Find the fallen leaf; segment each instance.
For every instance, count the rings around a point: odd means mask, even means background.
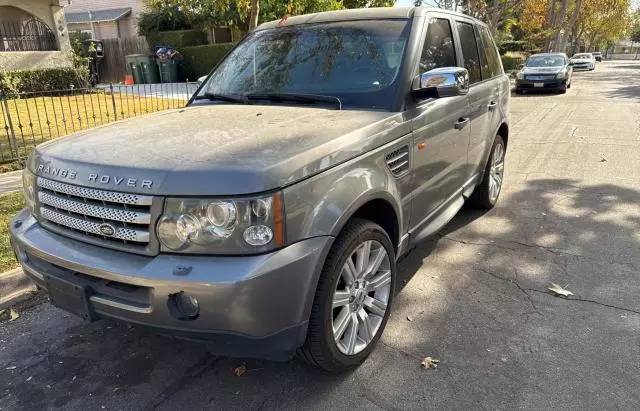
[[[74,375],[72,379],[72,381],[75,381],[77,377]]]
[[[26,382],[29,382],[32,378],[32,376],[29,376],[26,380]]]
[[[571,296],[574,295],[574,294],[561,286],[557,284],[553,283],[551,283],[551,287],[547,288],[553,292],[557,295],[561,295],[565,297]]]
[[[235,374],[239,377],[240,376],[244,374],[247,370],[246,364],[244,363],[242,363],[242,364],[234,369]]]
[[[407,316],[407,320],[411,322],[413,320],[411,316]]]
[[[13,309],[10,309],[10,317],[9,321],[13,321],[17,319],[19,316],[18,312]]]
[[[440,360],[431,357],[428,357],[424,358],[421,364],[422,367],[426,369],[434,368],[434,369],[438,367],[438,365],[440,362]]]
[[[2,309],[1,311],[0,309],[0,316],[2,316],[6,311],[6,309]]]
[[[10,366],[5,369],[7,370],[13,370],[17,368],[17,366]]]

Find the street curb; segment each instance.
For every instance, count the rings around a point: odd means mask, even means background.
[[[5,308],[15,303],[26,295],[36,290],[35,286],[24,274],[22,268],[17,268],[0,274],[0,309]]]

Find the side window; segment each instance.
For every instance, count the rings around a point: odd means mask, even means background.
[[[471,84],[481,81],[481,67],[477,44],[472,24],[461,22],[456,22],[458,32],[460,39],[460,45],[462,50],[465,68],[468,70]]]
[[[485,49],[488,62],[489,69],[491,73],[491,77],[497,76],[502,74],[502,66],[501,61],[494,42],[486,27],[480,26],[479,29],[481,38]]]
[[[478,30],[483,28],[477,25],[474,25],[474,32],[478,49],[481,67],[481,72],[482,80],[491,79],[493,75],[490,69],[488,61],[486,52],[486,48]]]
[[[448,19],[440,18],[434,18],[430,20],[420,61],[420,69],[421,73],[437,68],[446,67],[457,67],[451,26]]]

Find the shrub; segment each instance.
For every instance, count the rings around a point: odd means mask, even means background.
[[[155,50],[155,46],[160,45],[168,45],[173,47],[180,51],[183,47],[203,45],[207,44],[207,34],[202,30],[196,29],[192,30],[163,31],[155,33],[151,33],[146,36],[148,44],[151,50]]]
[[[0,71],[0,94],[10,94],[24,92],[39,92],[57,90],[63,90],[71,88],[82,88],[87,86],[87,70],[85,70],[68,67],[66,68],[54,68],[30,70]]]
[[[499,44],[499,49],[501,54],[504,54],[508,52],[521,52],[526,50],[527,46],[527,41],[516,41],[510,40],[508,41],[504,41]]]
[[[183,70],[184,77],[190,80],[195,80],[199,77],[208,74],[234,45],[233,43],[222,43],[218,44],[213,44],[190,47],[184,47],[181,51],[184,57]]]
[[[519,65],[523,63],[523,61],[521,58],[506,56],[501,56],[503,67],[506,73],[507,72],[519,69]]]
[[[169,9],[152,8],[147,11],[143,11],[140,15],[138,21],[138,29],[139,35],[144,36],[150,35],[162,31],[180,30],[191,29],[194,27],[188,17],[176,6],[169,6]]]

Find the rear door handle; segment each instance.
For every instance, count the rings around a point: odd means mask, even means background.
[[[470,120],[470,118],[466,118],[462,117],[458,119],[458,121],[454,124],[454,128],[458,130],[462,130],[463,129],[469,124]]]
[[[493,101],[491,101],[488,105],[488,110],[491,111],[495,110],[496,106],[497,108],[497,103]]]

